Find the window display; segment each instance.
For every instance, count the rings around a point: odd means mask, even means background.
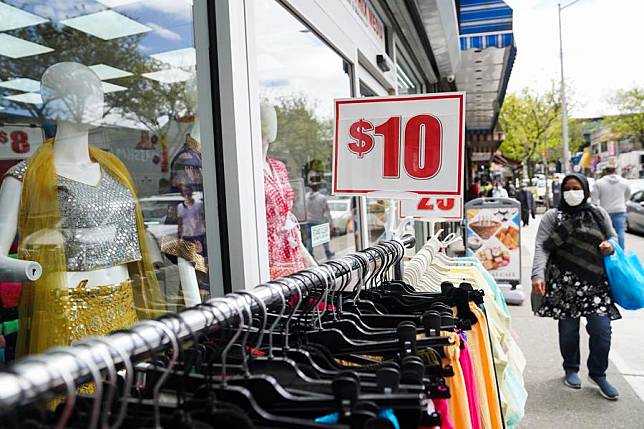
[[[137,319],[155,317],[169,309],[198,303],[209,287],[201,173],[200,137],[191,3],[166,0],[53,2],[8,0],[2,3],[0,63],[0,121],[28,137],[15,154],[2,155],[2,187],[0,193],[0,272],[5,280],[23,282],[19,307],[20,329],[16,346],[19,355],[44,351],[51,346],[67,344],[87,335],[100,335],[132,325]],[[31,137],[35,128],[45,137],[40,141]],[[18,240],[17,254],[10,253]]]
[[[261,103],[262,133],[266,161],[264,174],[269,255],[271,278],[290,274],[316,262],[322,262],[336,255],[340,256],[355,249],[357,219],[352,200],[330,196],[333,122],[333,99],[351,97],[351,78],[348,65],[337,53],[275,0],[258,0],[253,2],[257,58]]]

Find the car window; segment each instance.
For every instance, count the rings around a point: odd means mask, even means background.
[[[644,191],[639,191],[632,196],[631,199],[632,202],[639,203],[644,201]]]

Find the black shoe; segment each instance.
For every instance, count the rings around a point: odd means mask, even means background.
[[[579,377],[577,372],[571,371],[567,371],[564,380],[564,384],[569,387],[573,389],[581,389],[581,381]]]
[[[619,397],[619,393],[615,387],[610,384],[607,380],[605,376],[601,377],[595,377],[589,376],[590,380],[599,388],[600,393],[604,398],[612,401],[616,401]]]

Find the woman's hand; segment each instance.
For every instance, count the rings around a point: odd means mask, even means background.
[[[538,278],[534,278],[532,281],[532,290],[535,294],[540,295],[544,295],[545,293],[545,281],[542,279]]]
[[[612,245],[609,241],[604,241],[599,244],[599,249],[603,256],[604,255],[609,255],[613,253],[614,249]]]

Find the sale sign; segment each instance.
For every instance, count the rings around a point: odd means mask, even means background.
[[[463,198],[459,197],[443,196],[429,196],[422,197],[418,200],[402,199],[400,202],[400,214],[401,218],[410,216],[419,219],[450,221],[455,221],[463,219]]]
[[[462,196],[463,177],[465,93],[440,93],[423,95],[380,97],[335,100],[335,122],[333,172],[333,189],[335,195],[366,195],[380,191],[409,192],[423,195]]]
[[[21,126],[0,126],[0,160],[24,159],[29,157],[43,144],[43,134],[41,129]]]

